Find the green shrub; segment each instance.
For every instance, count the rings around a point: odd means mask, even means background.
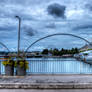
[[[26,61],[24,57],[20,57],[16,59],[18,60],[15,61],[15,65],[13,66],[17,67],[18,65],[22,68],[23,66],[25,69],[29,69],[28,63],[29,65],[28,61]]]
[[[11,66],[14,65],[14,61],[10,58],[7,58],[7,60],[2,62],[2,63],[4,66],[9,65]]]
[[[27,61],[23,58],[17,58],[19,59],[15,61],[11,59],[13,58],[10,57],[8,58],[7,59],[7,60],[2,62],[2,63],[4,66],[9,65],[11,66],[14,65],[14,67],[17,67],[18,64],[21,68],[24,67],[26,68],[24,69],[29,69],[28,63],[29,65],[28,61]]]
[[[28,63],[29,65],[28,61],[24,60],[18,60],[20,61],[15,61],[15,65],[13,66],[17,67],[18,64],[21,68],[25,67],[25,69],[29,69]]]

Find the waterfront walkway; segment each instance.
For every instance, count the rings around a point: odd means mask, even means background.
[[[16,76],[18,77],[5,77],[0,76],[0,91],[5,92],[21,92],[19,91],[26,92],[83,92],[81,91],[88,92],[92,92],[91,89],[92,91],[92,75],[86,75],[80,74],[82,75],[33,75],[22,77]]]
[[[34,75],[24,76],[10,76],[12,77],[6,76],[0,76],[0,83],[92,83],[92,75],[90,74],[55,74],[57,75],[53,74],[52,75],[50,74],[42,75],[38,74],[36,75],[35,73]]]
[[[90,88],[92,88],[92,79],[92,75],[81,75],[83,74],[79,75],[70,75],[66,74],[68,75],[33,75],[22,77],[16,76],[18,77],[8,77],[0,76],[0,85],[1,83],[0,88],[2,88],[2,84],[7,86],[4,87],[8,87],[7,84],[8,84],[14,87],[16,85],[17,85],[21,86],[22,89],[22,84],[23,85],[25,85],[25,89],[26,88],[28,84],[30,89],[32,84],[32,88],[35,87],[36,89],[36,86],[39,86],[40,89],[40,87],[43,88],[41,87],[45,88],[44,87],[44,86],[41,85],[47,85],[48,85],[47,87],[46,86],[45,87],[46,88],[47,88],[48,87],[51,88],[52,87],[52,88],[57,85],[61,85],[63,86],[58,86],[55,88],[59,88],[57,87],[61,88],[65,87],[66,88],[78,88],[76,87],[82,88],[86,88],[84,87],[85,85],[90,85],[91,85]],[[75,85],[80,85],[80,86],[75,87],[77,86]],[[53,86],[49,86],[51,87],[48,86],[51,85]],[[89,86],[85,87],[87,88]],[[83,85],[84,85],[83,87],[82,85]]]

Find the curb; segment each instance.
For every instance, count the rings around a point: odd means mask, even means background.
[[[28,83],[0,83],[0,89],[92,89],[92,83],[30,83],[32,84]]]

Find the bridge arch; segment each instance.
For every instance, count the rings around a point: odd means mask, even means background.
[[[0,45],[2,45],[4,47],[10,52],[10,51],[6,45],[1,42],[0,41]]]
[[[90,42],[86,39],[82,37],[72,34],[66,33],[55,33],[57,34],[52,34],[41,38],[37,40],[30,45],[29,45],[25,51],[26,53],[35,43],[39,42],[39,41],[44,39],[47,38],[58,35],[66,35],[78,38],[85,41],[86,42],[90,45],[92,46],[91,42]]]

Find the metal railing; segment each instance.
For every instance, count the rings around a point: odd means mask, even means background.
[[[56,59],[48,58],[50,59],[42,58],[27,58],[27,60],[29,63],[29,69],[27,71],[28,76],[30,74],[92,74],[92,65],[86,63],[82,61],[77,61],[76,59],[72,58],[73,59],[69,58],[71,59],[67,58],[69,59],[61,58],[56,58],[58,59],[54,58]],[[3,64],[1,63],[5,60],[0,60],[0,73],[1,75],[5,74],[5,68]],[[16,68],[15,71],[16,73]]]
[[[92,72],[92,65],[85,63],[81,61],[71,60],[67,59],[69,60],[63,60],[65,59],[61,60],[57,59],[58,60],[33,60],[29,61],[29,69],[27,71],[28,74],[83,74],[81,73],[86,74],[91,74]]]

